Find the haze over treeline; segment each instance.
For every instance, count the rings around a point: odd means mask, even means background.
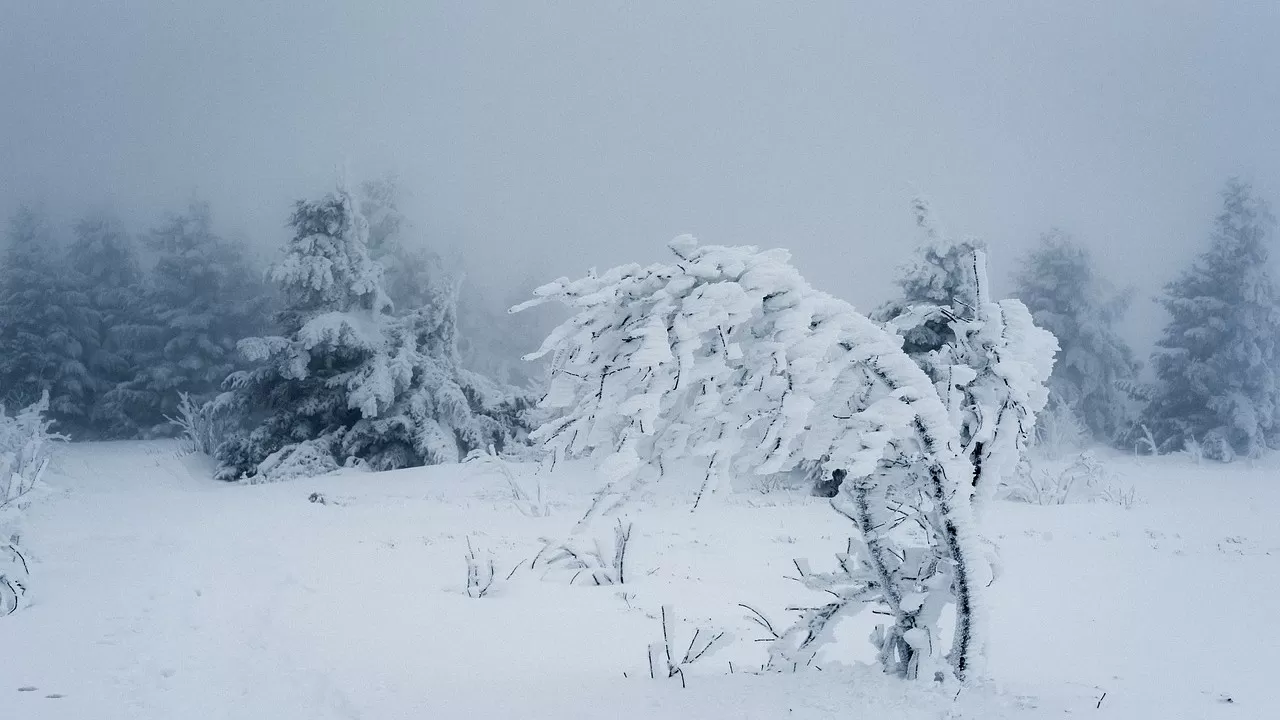
[[[1106,275],[1139,291],[1127,324],[1141,354],[1164,318],[1148,298],[1196,253],[1209,229],[1224,178],[1238,174],[1272,200],[1280,186],[1280,144],[1274,143],[1280,10],[1274,3],[1079,3],[1030,5],[880,7],[833,1],[798,6],[788,3],[536,3],[310,2],[306,3],[6,2],[0,27],[0,190],[0,210],[42,205],[63,230],[87,210],[110,209],[134,232],[144,232],[194,196],[207,200],[222,230],[270,254],[282,244],[291,201],[325,191],[342,172],[357,180],[396,173],[421,236],[446,255],[454,248],[469,260],[471,278],[501,284],[536,267],[549,276],[659,255],[670,236],[689,231],[709,242],[788,246],[812,282],[869,309],[890,293],[890,270],[906,258],[914,238],[909,199],[923,191],[953,232],[980,235],[990,243],[998,283],[1015,268],[1010,256],[1056,226],[1093,250]],[[487,263],[499,249],[510,262]]]

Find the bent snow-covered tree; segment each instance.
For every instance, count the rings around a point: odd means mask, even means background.
[[[731,474],[768,474],[808,466],[848,478],[832,505],[853,523],[860,538],[840,577],[825,577],[836,602],[809,611],[779,643],[778,652],[794,656],[812,652],[831,638],[835,620],[874,604],[886,606],[894,621],[875,637],[885,669],[907,676],[939,676],[948,667],[960,679],[979,673],[984,640],[981,594],[990,577],[972,519],[973,470],[948,407],[925,372],[902,350],[902,339],[838,299],[813,289],[789,263],[786,251],[701,245],[686,235],[669,243],[676,262],[645,267],[627,265],[574,281],[563,279],[537,289],[536,299],[513,310],[551,301],[561,301],[576,313],[551,334],[532,358],[552,354],[550,389],[543,403],[561,414],[533,433],[551,451],[551,458],[595,457],[607,482],[588,517],[623,501],[638,481],[691,457],[706,463],[699,502]],[[949,644],[939,634],[939,617],[948,603],[956,606],[955,636]],[[805,581],[822,584],[824,577],[810,574]]]

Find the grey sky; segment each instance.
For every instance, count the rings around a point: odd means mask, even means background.
[[[490,261],[515,252],[496,272],[516,273],[542,255],[557,275],[621,261],[656,259],[666,238],[688,231],[707,241],[788,246],[811,281],[868,309],[888,292],[888,278],[914,240],[909,201],[916,187],[930,197],[952,231],[986,237],[995,249],[998,276],[1010,267],[1007,254],[1056,224],[1091,246],[1117,279],[1152,294],[1202,243],[1225,176],[1239,173],[1280,203],[1280,2],[810,2],[430,2],[422,0],[351,2],[0,0],[0,206],[41,199],[59,214],[110,204],[127,218],[149,218],[197,193],[213,201],[218,219],[267,242],[279,242],[290,199],[326,189],[343,163],[356,178],[394,170],[413,195],[412,214],[432,237]],[[1140,343],[1154,337],[1159,319],[1145,303],[1135,321]]]

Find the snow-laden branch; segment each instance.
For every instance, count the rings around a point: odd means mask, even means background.
[[[686,235],[669,243],[675,262],[647,266],[628,265],[576,280],[561,279],[536,289],[536,298],[513,311],[556,300],[576,313],[553,332],[531,358],[551,355],[552,385],[542,404],[561,413],[532,435],[552,452],[552,458],[594,457],[607,484],[585,521],[621,503],[638,480],[691,457],[706,463],[699,503],[730,474],[770,474],[804,466],[848,477],[835,506],[856,525],[861,536],[858,565],[845,579],[857,588],[824,613],[827,620],[869,601],[888,605],[896,624],[882,632],[880,651],[887,668],[912,676],[938,673],[948,660],[955,675],[963,678],[975,668],[982,654],[981,592],[988,575],[972,518],[973,452],[933,380],[903,349],[901,338],[837,298],[813,289],[790,264],[786,251],[700,245]],[[818,610],[803,632],[786,634],[793,653],[812,649],[830,632]],[[994,323],[966,326],[971,342],[997,344],[1027,330],[1017,316],[992,338]],[[958,605],[957,633],[949,648],[937,635],[937,618],[948,601]],[[1021,382],[1019,366],[1003,366],[996,358],[990,374]],[[889,530],[908,524],[922,531],[904,539]]]

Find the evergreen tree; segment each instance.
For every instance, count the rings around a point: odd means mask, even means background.
[[[1161,451],[1174,451],[1194,442],[1210,457],[1227,461],[1239,456],[1254,457],[1274,445],[1280,426],[1280,385],[1277,381],[1280,313],[1269,268],[1269,236],[1276,223],[1265,202],[1256,196],[1249,185],[1233,178],[1223,191],[1223,209],[1215,221],[1209,247],[1181,276],[1167,285],[1162,303],[1171,316],[1151,360],[1159,383],[1143,416]]]
[[[1134,384],[1139,367],[1131,349],[1114,327],[1129,307],[1131,293],[1115,293],[1097,273],[1089,252],[1061,233],[1051,232],[1042,236],[1039,245],[1028,254],[1014,279],[1016,296],[1027,305],[1037,325],[1051,331],[1058,339],[1060,351],[1048,384],[1052,401],[1058,412],[1070,412],[1100,441],[1115,443],[1131,426],[1128,388]]]
[[[362,184],[359,204],[361,213],[368,224],[368,255],[383,268],[383,285],[397,315],[407,313],[430,302],[433,287],[452,283],[441,256],[431,250],[419,235],[417,230],[400,209],[401,193],[394,176]]]
[[[896,322],[896,328],[904,339],[904,350],[923,365],[927,365],[926,356],[955,341],[955,333],[951,323],[958,318],[972,318],[983,301],[978,295],[978,288],[985,283],[985,245],[974,238],[956,240],[949,237],[924,199],[915,198],[913,208],[917,224],[926,235],[918,247],[912,262],[903,268],[896,282],[901,294],[881,306],[870,317],[885,324],[910,318],[910,322]],[[945,313],[928,313],[929,309],[948,308]]]
[[[133,422],[123,416],[121,407],[109,401],[108,394],[118,385],[132,379],[137,371],[139,355],[130,335],[138,328],[143,288],[135,244],[116,219],[106,214],[95,214],[83,218],[75,227],[75,239],[70,248],[70,262],[96,320],[93,335],[95,341],[86,351],[86,364],[91,383],[92,407],[89,420],[96,435],[111,437],[129,436]]]
[[[49,415],[61,432],[81,434],[88,418],[91,381],[86,364],[86,351],[98,341],[94,331],[97,320],[72,271],[42,218],[28,208],[21,208],[12,219],[8,235],[8,246],[0,272],[0,379],[6,395],[5,403],[14,408],[36,403],[46,391],[49,397]]]
[[[532,282],[537,272],[526,265],[522,283],[486,287],[467,271],[462,257],[451,257],[447,260],[431,249],[415,226],[401,210],[401,193],[394,176],[361,184],[360,209],[369,225],[368,245],[370,257],[384,267],[384,287],[393,304],[393,314],[400,317],[416,312],[420,308],[437,304],[449,293],[441,294],[443,288],[456,287],[455,297],[450,302],[456,306],[456,321],[459,331],[452,333],[458,358],[463,366],[501,384],[534,385],[541,382],[545,364],[524,362],[521,357],[535,348],[558,321],[554,312],[536,312],[516,320],[506,309],[523,300],[538,283]]]
[[[227,376],[238,368],[237,340],[263,330],[267,295],[257,275],[247,264],[245,247],[214,232],[207,203],[192,203],[185,213],[174,215],[148,235],[148,244],[156,256],[143,301],[142,319],[129,338],[140,347],[137,374],[111,392],[107,400],[118,415],[133,419],[133,434],[149,435],[172,433],[175,429],[166,418],[176,416],[181,392],[203,402],[214,396]]]
[[[294,233],[283,261],[271,272],[285,299],[277,321],[283,335],[242,340],[241,351],[258,366],[228,378],[230,389],[217,402],[247,418],[254,429],[229,439],[217,450],[221,478],[280,477],[358,463],[381,469],[458,460],[463,452],[493,444],[498,446],[522,433],[519,416],[523,401],[457,366],[455,340],[455,289],[435,287],[421,307],[396,317],[383,286],[383,267],[369,257],[367,224],[351,194],[342,190],[317,202],[298,202],[291,220]]]

